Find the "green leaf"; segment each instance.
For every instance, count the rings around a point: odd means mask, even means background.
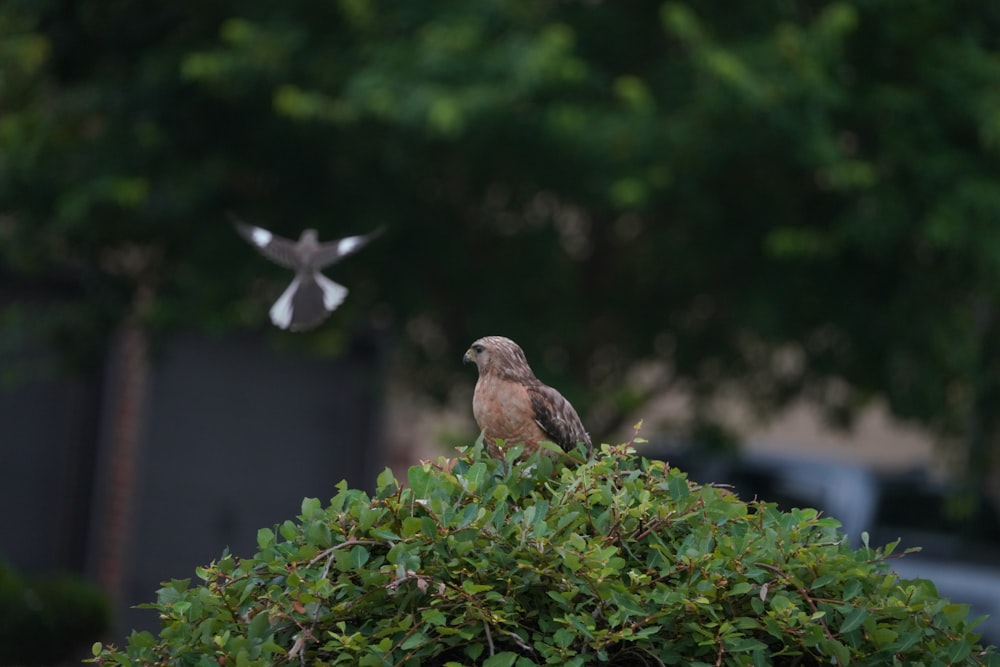
[[[789,609],[792,605],[791,600],[784,594],[779,593],[770,597],[770,605],[776,612],[780,613]]]
[[[281,525],[279,529],[282,538],[289,541],[293,540],[298,534],[298,528],[295,523],[289,520],[285,520]]]
[[[408,637],[401,645],[400,649],[407,650],[412,650],[426,644],[430,641],[429,637],[423,632],[416,632]]]
[[[371,531],[372,536],[391,542],[400,540],[403,538],[391,530],[382,528],[376,528]]]
[[[485,659],[482,664],[483,667],[510,667],[514,664],[518,657],[517,653],[507,652],[502,652]]]
[[[559,647],[564,648],[568,647],[575,641],[577,634],[575,631],[569,628],[563,628],[556,631],[553,635],[553,640]]]
[[[349,561],[352,568],[360,570],[368,561],[370,557],[370,554],[367,548],[363,546],[358,545],[351,548]]]
[[[257,531],[257,543],[259,548],[264,549],[274,545],[275,541],[275,534],[270,528],[262,528]]]
[[[418,534],[421,532],[423,524],[423,519],[418,517],[405,517],[402,522],[402,528],[401,532],[403,538],[408,538]]]
[[[479,462],[472,465],[461,478],[464,482],[464,488],[471,493],[476,493],[481,487],[483,482],[486,478],[487,472],[486,464],[483,462]]]
[[[862,592],[862,581],[854,579],[846,582],[841,598],[845,601],[849,601],[857,597]]]
[[[841,633],[849,633],[861,626],[869,614],[867,610],[860,607],[856,607],[846,613],[839,629]]]
[[[247,634],[248,638],[255,640],[260,641],[267,637],[270,633],[270,625],[267,613],[258,613],[251,621],[248,626]]]
[[[681,501],[685,500],[689,497],[690,492],[687,480],[682,476],[671,473],[668,484],[671,496],[674,500]]]
[[[421,612],[421,617],[423,622],[436,626],[447,625],[447,618],[441,610],[437,609],[426,609]]]
[[[433,481],[430,467],[414,466],[408,470],[408,481],[415,498],[420,499],[426,499],[429,494],[429,488]]]
[[[477,584],[469,579],[464,579],[462,582],[462,587],[465,592],[471,595],[476,595],[483,592],[493,590],[492,586],[484,584]]]
[[[475,505],[469,505],[463,509],[460,515],[459,520],[455,528],[457,529],[461,529],[471,525],[477,520],[484,511],[479,507]]]
[[[735,653],[757,651],[766,651],[767,645],[757,639],[750,637],[730,637],[723,640],[723,644],[727,651]]]
[[[960,664],[972,653],[973,647],[972,641],[964,640],[956,640],[948,643],[947,650],[948,664]]]
[[[849,648],[839,641],[832,639],[826,639],[819,645],[824,654],[832,657],[836,659],[838,665],[847,665],[851,664],[851,652]]]
[[[395,479],[393,472],[390,468],[385,468],[377,477],[376,481],[377,495],[381,498],[385,498],[394,495],[398,489],[398,484]]]
[[[646,616],[646,611],[637,601],[636,596],[617,590],[611,590],[611,599],[618,608],[618,610],[630,616]]]
[[[301,515],[306,518],[310,517],[322,511],[322,506],[320,501],[316,498],[304,498],[301,504]]]

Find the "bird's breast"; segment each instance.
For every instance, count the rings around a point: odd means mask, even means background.
[[[535,420],[535,415],[527,389],[519,383],[481,376],[477,383],[473,399],[473,412],[477,423],[487,436],[511,442],[525,442],[534,443],[545,437]]]

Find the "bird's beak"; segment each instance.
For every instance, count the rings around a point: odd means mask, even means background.
[[[471,353],[471,349],[466,351],[463,357],[463,362],[465,363],[469,363],[474,361],[473,357]]]

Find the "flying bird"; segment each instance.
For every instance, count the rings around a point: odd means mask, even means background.
[[[295,276],[291,283],[270,309],[270,319],[276,327],[304,332],[317,326],[345,300],[349,289],[323,276],[321,270],[357,251],[382,232],[381,228],[366,235],[352,236],[320,244],[316,229],[304,229],[297,241],[280,237],[265,229],[243,222],[234,215],[229,215],[239,234],[267,258],[280,265],[295,270]]]
[[[491,454],[499,456],[498,439],[507,444],[525,443],[525,451],[536,450],[540,441],[554,442],[568,452],[581,442],[591,451],[591,440],[573,406],[556,390],[544,384],[534,375],[521,348],[511,339],[499,336],[488,336],[476,340],[465,353],[463,361],[476,363],[479,375],[473,397],[473,414]]]

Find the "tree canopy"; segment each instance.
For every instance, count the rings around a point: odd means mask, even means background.
[[[545,375],[605,428],[646,397],[623,379],[636,360],[662,361],[670,383],[703,398],[734,384],[765,407],[806,395],[845,419],[871,396],[884,395],[894,411],[964,445],[973,472],[996,460],[1000,400],[1000,224],[1000,8],[992,3],[872,0],[755,3],[462,1],[427,4],[350,0],[322,3],[213,0],[192,5],[134,0],[9,0],[0,14],[0,276],[68,287],[83,300],[45,324],[82,360],[128,312],[138,285],[154,294],[145,320],[154,332],[186,327],[224,330],[261,324],[277,274],[240,243],[224,220],[227,208],[289,237],[312,225],[328,238],[387,225],[387,237],[335,271],[353,292],[334,325],[303,341],[335,341],[341,329],[373,324],[390,328],[415,382],[438,392],[450,382],[465,344],[482,334],[503,334],[518,340]],[[14,307],[6,309],[7,327],[21,324]]]

